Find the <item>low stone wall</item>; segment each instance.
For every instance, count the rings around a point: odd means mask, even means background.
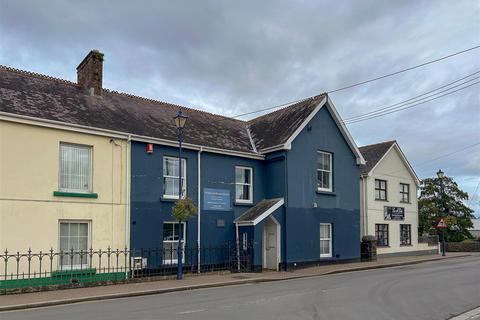
[[[475,241],[473,242],[447,242],[446,245],[446,250],[449,252],[480,252],[480,241]]]

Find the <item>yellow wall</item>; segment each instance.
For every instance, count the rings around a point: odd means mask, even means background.
[[[91,223],[90,245],[95,249],[123,248],[127,245],[126,228],[125,222],[126,218],[127,148],[127,140],[114,139],[117,146],[107,137],[4,121],[0,119],[0,250],[4,250],[25,252],[30,248],[34,251],[54,249],[58,250],[59,220],[85,220]],[[59,171],[59,142],[89,145],[93,147],[92,156],[93,161],[92,192],[99,194],[97,199],[53,196],[53,191],[58,191]]]

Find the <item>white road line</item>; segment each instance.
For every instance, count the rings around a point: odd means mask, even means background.
[[[176,313],[180,315],[186,314],[189,314],[201,312],[206,311],[206,309],[198,309],[194,310],[189,310]]]

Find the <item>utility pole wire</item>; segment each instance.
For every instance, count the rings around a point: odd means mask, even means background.
[[[444,56],[437,59],[431,60],[424,63],[407,68],[400,70],[381,76],[353,84],[342,87],[332,90],[326,92],[327,94],[336,92],[362,85],[389,77],[412,70],[418,68],[434,63],[468,52],[480,48],[480,45],[478,45],[473,47]],[[306,97],[308,98],[304,98],[270,107],[260,109],[233,116],[232,118],[236,118],[244,116],[274,109],[286,106],[292,104],[300,102],[306,100],[311,97]]]
[[[424,96],[439,90],[466,79],[476,74],[480,73],[480,70],[470,74],[466,76],[454,81],[439,87],[433,90],[428,91],[424,93],[413,97],[385,107],[379,108],[369,112],[343,119],[345,122],[356,119],[364,117],[368,115],[374,114],[384,110],[391,109],[396,109],[392,107],[403,105],[411,100],[411,103],[417,102],[422,100],[450,90],[454,88],[480,78],[480,77],[476,77],[469,80],[456,86],[454,86],[448,89],[441,91],[429,96]],[[425,97],[418,99],[423,96]],[[412,100],[417,100],[413,102]]]
[[[468,88],[472,86],[480,83],[480,81],[478,81],[471,84],[455,90],[436,97],[420,102],[413,104],[413,105],[400,108],[392,110],[382,113],[376,114],[366,118],[344,122],[344,124],[351,124],[360,122],[373,119],[378,117],[387,115],[393,113],[394,113],[421,105],[423,104],[440,98],[457,92]]]
[[[326,92],[328,93],[332,93],[344,90],[358,86],[375,81],[396,75],[405,72],[421,67],[437,62],[453,57],[460,54],[466,53],[466,52],[480,48],[480,46],[475,46],[470,48],[469,48],[440,58],[423,63],[415,66],[404,69],[385,75],[381,76],[361,82],[353,84],[333,90]]]

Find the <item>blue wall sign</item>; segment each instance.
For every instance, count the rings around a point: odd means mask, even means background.
[[[203,207],[204,210],[221,211],[231,211],[230,198],[230,190],[223,189],[204,188]]]

